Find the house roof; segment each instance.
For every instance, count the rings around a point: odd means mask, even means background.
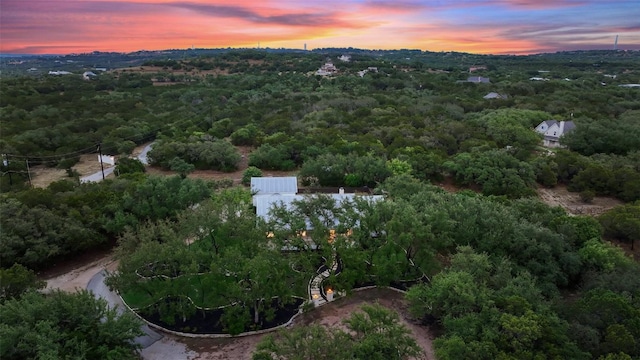
[[[270,194],[266,195],[254,195],[253,200],[256,207],[256,215],[266,221],[270,221],[270,210],[275,206],[283,206],[289,210],[294,209],[294,202],[303,200],[310,195],[292,194]],[[335,194],[326,194],[321,196],[329,196],[335,201],[337,205],[341,205],[344,202],[353,200],[357,197],[363,198],[374,202],[383,199],[383,196],[379,195],[357,195],[353,193]],[[307,229],[311,229],[312,227],[308,220],[307,223]],[[333,220],[337,223],[337,220]]]
[[[494,92],[491,92],[489,93],[482,98],[487,99],[497,99],[495,98],[502,99],[506,99],[507,97],[507,95],[502,95],[498,93]]]
[[[542,122],[536,127],[536,131],[544,135],[546,140],[559,139],[563,135],[571,131],[576,127],[574,121],[564,121],[548,120]],[[542,124],[546,124],[546,128],[542,129],[540,128]],[[551,128],[555,125],[556,129],[551,132]]]
[[[251,191],[257,195],[272,194],[295,194],[298,192],[297,181],[297,177],[251,177]]]
[[[563,133],[566,133],[572,130],[576,127],[574,122],[572,121],[565,121],[564,124]]]
[[[546,120],[548,121],[543,121],[543,123],[544,123],[549,127],[557,123],[557,121],[555,120]]]
[[[489,83],[491,79],[479,76],[475,76],[477,77],[468,77],[467,82],[480,83]]]

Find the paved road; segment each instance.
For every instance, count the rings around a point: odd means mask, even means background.
[[[138,156],[137,155],[138,160],[142,162],[144,165],[148,165],[148,161],[147,154],[152,147],[152,146],[154,143],[153,142],[144,147],[142,151]]]
[[[119,314],[124,313],[125,308],[119,296],[113,292],[105,285],[104,280],[106,272],[103,270],[94,275],[87,285],[87,289],[92,292],[93,292],[94,296],[103,298],[108,302],[110,307],[115,307]],[[141,345],[142,349],[149,347],[164,336],[150,328],[146,324],[141,327],[146,334],[135,338],[135,342]]]
[[[81,178],[80,181],[81,183],[94,182],[99,182],[103,180],[102,170],[95,173]],[[142,151],[136,158],[144,164],[144,165],[148,165],[148,161],[147,154],[152,147],[153,143],[151,143],[144,147]],[[114,172],[115,168],[114,165],[110,167],[104,167],[104,175],[105,177],[109,175]]]
[[[81,183],[94,182],[99,182],[103,180],[102,171],[99,171],[95,173],[81,178],[80,181]],[[110,167],[105,167],[104,171],[104,175],[105,177],[109,175],[114,172],[115,168],[116,167],[112,166]]]

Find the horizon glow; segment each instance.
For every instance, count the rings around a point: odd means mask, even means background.
[[[366,49],[417,49],[431,51],[454,51],[484,54],[526,54],[572,50],[613,49],[615,37],[619,35],[618,50],[640,50],[640,0],[517,0],[328,0],[313,3],[297,0],[231,1],[227,0],[3,0],[0,4],[0,53],[45,54],[85,53],[95,51],[131,52],[135,51],[198,48],[245,48],[260,47],[302,49],[306,44],[308,49],[332,47],[350,47]]]

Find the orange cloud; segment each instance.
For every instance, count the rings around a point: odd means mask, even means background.
[[[486,53],[519,53],[549,51],[578,46],[591,47],[606,43],[613,31],[640,47],[640,30],[632,16],[631,0],[612,0],[619,5],[606,6],[591,0],[471,0],[445,1],[410,0],[327,0],[311,3],[299,0],[275,1],[197,0],[74,0],[49,1],[2,0],[0,52],[63,53],[67,52],[157,50],[170,48],[203,47],[254,47],[259,42],[264,46],[301,48],[304,42],[311,47],[355,47],[380,49],[411,48],[438,51],[462,51]],[[595,17],[602,26],[594,26]],[[553,9],[562,8],[562,12]]]

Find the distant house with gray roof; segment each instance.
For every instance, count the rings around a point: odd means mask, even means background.
[[[501,94],[495,92],[491,92],[489,93],[482,98],[487,99],[507,99],[508,97],[507,95]]]
[[[536,131],[544,136],[543,141],[543,146],[554,148],[561,147],[560,138],[574,129],[575,129],[575,125],[573,121],[564,121],[548,120],[540,123],[535,129]]]
[[[490,83],[490,79],[488,78],[483,77],[479,76],[472,76],[474,77],[469,77],[467,78],[467,82],[476,83]]]

